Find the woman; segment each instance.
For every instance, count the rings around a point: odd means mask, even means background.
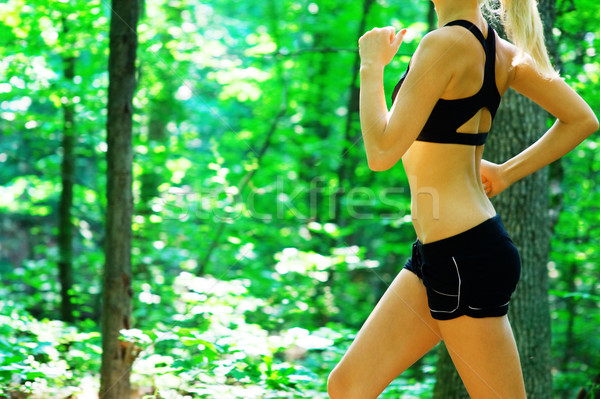
[[[383,87],[383,70],[397,52],[406,30],[396,33],[392,27],[371,30],[359,40],[361,63],[360,119],[368,163],[372,170],[388,170],[401,159],[408,177],[412,200],[412,218],[418,239],[413,246],[413,256],[390,286],[329,378],[328,391],[332,399],[376,398],[390,382],[443,339],[471,397],[514,399],[526,397],[518,353],[507,316],[508,303],[520,275],[519,256],[489,200],[512,184],[564,155],[598,129],[598,121],[589,106],[555,74],[546,52],[540,19],[535,0],[502,0],[502,20],[515,45],[499,38],[483,18],[480,7],[483,0],[434,0],[440,28],[423,38],[396,90],[391,111],[387,110]],[[500,166],[482,159],[483,145],[502,94],[510,87],[530,98],[557,118],[556,123],[532,146]]]

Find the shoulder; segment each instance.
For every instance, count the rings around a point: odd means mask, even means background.
[[[455,55],[456,39],[444,32],[438,29],[428,33],[421,40],[410,62],[410,73],[407,74],[401,90],[406,91],[407,89],[417,85],[420,89],[417,95],[422,96],[426,93],[438,100],[447,86],[459,69],[456,54]]]
[[[521,57],[522,59],[523,53],[515,45],[508,41],[500,37],[496,33],[496,54],[501,60],[506,61],[509,66],[514,69],[518,62]]]
[[[434,30],[426,34],[421,41],[417,50],[426,51],[440,55],[443,55],[457,51],[462,47],[464,47],[464,42],[461,40],[463,36],[460,30],[462,28],[452,27],[446,27]]]
[[[459,26],[447,26],[430,32],[425,35],[418,46],[415,56],[427,58],[429,61],[434,60],[442,61],[443,67],[448,69],[454,66],[460,67],[466,65],[470,65],[474,57],[481,56],[481,46],[473,36],[473,40],[465,40],[465,38],[470,39],[471,35],[469,31]]]
[[[411,64],[411,69],[420,64],[425,66],[430,70],[435,69],[449,71],[461,58],[457,56],[464,50],[464,43],[461,43],[458,32],[453,29],[444,28],[432,31],[426,34],[421,40],[414,54]]]
[[[518,84],[519,81],[527,81],[531,82],[533,79],[552,80],[559,77],[542,73],[539,66],[531,55],[523,51],[513,44],[503,39],[499,39],[497,47],[497,54],[506,65],[511,77],[511,84]]]

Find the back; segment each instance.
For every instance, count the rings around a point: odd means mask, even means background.
[[[496,33],[488,26],[487,39],[476,25],[466,20],[456,20],[448,23],[443,27],[454,26],[460,26],[472,34],[480,43],[484,51],[484,71],[482,83],[479,90],[473,95],[456,99],[448,99],[440,98],[437,102],[417,139],[419,141],[423,141],[443,143],[452,143],[470,145],[480,145],[485,143],[487,132],[469,132],[472,134],[465,134],[457,130],[470,120],[479,110],[484,109],[488,111],[492,121],[499,106],[501,97],[496,85],[495,76]],[[409,67],[396,86],[392,94],[393,102],[409,72]]]
[[[402,158],[411,188],[413,222],[420,241],[424,243],[439,240],[462,232],[494,216],[495,211],[482,187],[479,167],[484,145],[468,145],[453,143],[432,142],[416,140]],[[457,45],[450,49],[450,58],[457,61],[448,67],[453,69],[453,76],[441,96],[442,102],[473,97],[481,91],[484,84],[486,53],[478,39],[462,27],[444,27],[448,34],[456,36]],[[496,48],[494,64],[494,82],[499,94],[504,94],[515,75],[512,60],[516,54],[514,46],[496,37]],[[491,125],[491,112],[486,108],[481,108],[468,120],[455,130],[461,134],[474,136],[488,131]],[[492,30],[482,32],[484,36],[489,39],[488,33],[495,34]]]

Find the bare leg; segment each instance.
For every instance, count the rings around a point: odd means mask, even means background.
[[[440,332],[436,322],[430,315],[424,286],[415,274],[404,268],[397,276],[363,326],[345,355],[330,375],[328,383],[328,391],[331,399],[363,399],[376,398],[387,386],[390,382],[419,359],[440,341]]]
[[[507,316],[483,318],[479,319],[462,316],[455,319],[444,321],[437,321],[440,331],[454,363],[472,399],[486,398],[521,399],[526,398],[525,390],[517,348]]]

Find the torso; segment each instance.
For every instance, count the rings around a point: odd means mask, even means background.
[[[413,224],[419,240],[423,243],[437,241],[457,234],[473,227],[495,215],[495,210],[487,197],[481,184],[480,165],[484,146],[434,143],[421,141],[415,141],[401,159],[408,177],[411,192]],[[457,99],[471,96],[479,90],[483,81],[485,57],[484,49],[474,36],[469,34],[464,36],[459,48],[454,49],[457,53],[456,71],[453,78],[442,95],[442,99]],[[496,84],[500,94],[504,94],[514,77],[514,68],[511,61],[515,56],[514,46],[496,37]],[[457,132],[471,133],[488,132],[491,122],[489,111],[483,109],[460,128]],[[456,34],[461,34],[460,27],[445,28],[457,30]],[[487,29],[480,25],[485,37],[487,37]]]

